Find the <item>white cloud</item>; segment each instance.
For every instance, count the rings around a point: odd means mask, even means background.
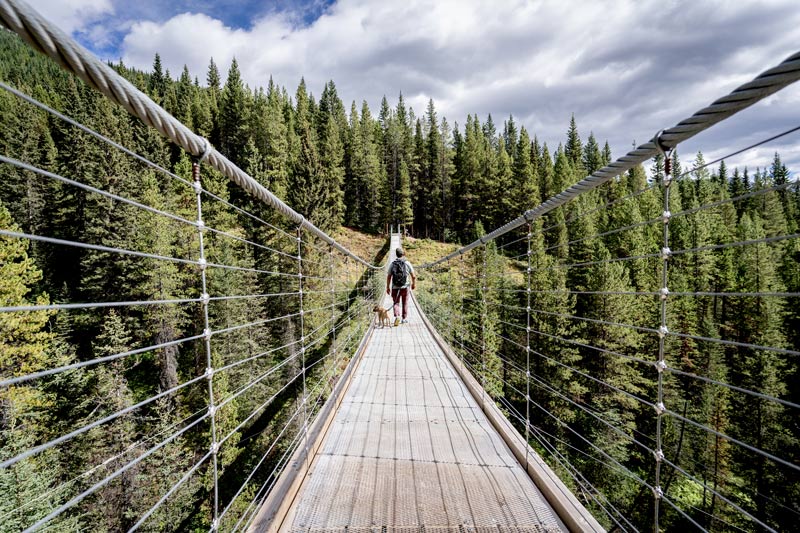
[[[127,64],[149,70],[156,51],[174,75],[186,64],[202,81],[211,55],[225,74],[232,58],[237,57],[246,81],[252,86],[265,85],[271,75],[292,93],[302,75],[317,95],[326,81],[333,78],[348,110],[350,101],[366,99],[375,112],[384,93],[394,102],[400,90],[419,115],[424,111],[428,99],[433,97],[440,115],[463,124],[467,113],[492,114],[497,123],[512,114],[553,148],[562,140],[573,111],[584,139],[591,129],[600,140],[608,139],[616,156],[629,149],[631,141],[644,142],[658,129],[670,126],[795,51],[800,38],[800,14],[793,0],[762,2],[664,2],[657,1],[597,2],[440,0],[434,3],[417,0],[378,1],[340,0],[309,26],[297,26],[291,14],[275,13],[254,21],[249,29],[236,29],[200,13],[184,13],[161,23],[139,22],[132,25],[122,44],[121,55]],[[758,116],[705,137],[708,145],[688,144],[683,150],[714,153],[747,138],[780,130],[781,125],[798,119],[796,96],[775,98],[769,106],[770,123]],[[790,158],[800,165],[800,148]]]
[[[29,4],[50,21],[69,34],[84,30],[92,23],[114,12],[111,0],[27,0]]]

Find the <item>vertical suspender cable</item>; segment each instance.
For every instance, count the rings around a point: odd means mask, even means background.
[[[481,299],[482,303],[481,316],[481,330],[482,352],[481,356],[482,372],[482,398],[485,406],[486,392],[486,360],[487,356],[486,339],[486,322],[488,319],[488,308],[486,299],[487,283],[487,246],[484,242],[483,251],[482,273],[480,278],[481,282]]]
[[[464,304],[464,281],[463,277],[464,273],[464,254],[459,254],[459,296],[460,300],[459,327],[459,341],[461,348],[460,352],[462,367],[464,364],[465,351],[464,344],[464,311],[465,313]]]
[[[656,364],[657,376],[657,396],[655,407],[657,416],[656,425],[656,448],[654,452],[655,463],[654,504],[654,533],[659,533],[659,503],[664,494],[660,484],[661,468],[664,457],[662,445],[662,434],[663,416],[666,410],[664,402],[663,387],[663,373],[666,368],[665,355],[665,342],[668,331],[667,324],[667,298],[669,294],[668,285],[668,264],[672,254],[669,245],[669,222],[671,217],[670,208],[671,164],[669,153],[665,153],[661,140],[662,131],[655,136],[655,143],[661,153],[664,154],[665,168],[663,183],[663,209],[662,213],[663,229],[663,246],[661,254],[662,264],[660,296],[660,317],[658,359]]]
[[[306,346],[304,332],[304,291],[302,257],[302,226],[297,227],[297,235],[296,239],[297,243],[298,283],[300,335],[302,375],[302,399],[301,403],[303,414],[303,424],[302,429],[304,436],[304,443],[306,467],[308,467],[308,425],[306,375]]]
[[[333,374],[335,378],[338,369],[338,365],[336,341],[336,316],[337,312],[336,299],[336,294],[334,272],[335,274],[333,249],[331,245],[328,250],[330,273],[331,295],[332,333],[332,341],[331,348],[333,355],[333,361],[334,369]]]
[[[526,394],[525,398],[526,402],[526,424],[525,431],[526,453],[526,460],[525,465],[527,470],[529,460],[530,446],[526,445],[529,443],[530,413],[530,358],[531,348],[530,344],[531,332],[531,280],[532,270],[531,259],[532,259],[531,246],[532,230],[530,221],[527,225],[527,269],[526,276],[527,280],[526,297]]]
[[[213,386],[213,378],[214,372],[211,347],[211,331],[209,323],[209,313],[208,306],[210,299],[207,287],[206,259],[204,249],[204,223],[202,217],[202,195],[203,191],[200,179],[200,163],[194,160],[192,167],[193,186],[196,194],[198,235],[199,239],[199,257],[202,293],[201,297],[204,321],[204,341],[206,349],[206,377],[208,385],[208,409],[211,426],[211,440],[210,449],[212,456],[214,488],[213,493],[213,512],[212,531],[216,530],[218,526],[219,489],[218,484],[218,448],[215,416],[216,410]]]

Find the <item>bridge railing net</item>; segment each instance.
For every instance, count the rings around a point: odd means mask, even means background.
[[[520,228],[420,271],[419,300],[434,324],[492,400],[607,529],[624,531],[697,529],[712,531],[788,531],[799,518],[800,470],[797,460],[800,443],[797,380],[800,339],[797,333],[800,290],[800,185],[775,156],[756,172],[705,165],[701,155],[683,170],[675,153],[671,175],[664,177],[664,157],[657,158],[649,172],[639,166]]]
[[[118,531],[245,530],[296,448],[307,445],[306,432],[364,336],[382,276],[243,192],[218,173],[172,147],[137,120],[72,79],[71,93],[31,96],[22,77],[0,84],[1,142],[0,177],[5,190],[0,205],[0,527],[0,531],[69,530]]]

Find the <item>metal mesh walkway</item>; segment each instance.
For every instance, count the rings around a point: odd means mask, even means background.
[[[376,330],[299,496],[288,529],[292,531],[381,530],[447,530],[560,531],[564,528],[541,494],[491,425],[422,322],[414,303],[410,301],[409,324]],[[387,296],[383,306],[390,307],[391,301]],[[391,250],[398,245],[394,237]]]

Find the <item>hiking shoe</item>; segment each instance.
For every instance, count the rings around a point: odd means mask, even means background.
[[[399,326],[400,322],[401,324],[401,319],[399,317],[395,317],[394,324],[395,327]]]
[[[408,320],[406,319],[402,319],[401,323],[404,324],[408,323]]]

